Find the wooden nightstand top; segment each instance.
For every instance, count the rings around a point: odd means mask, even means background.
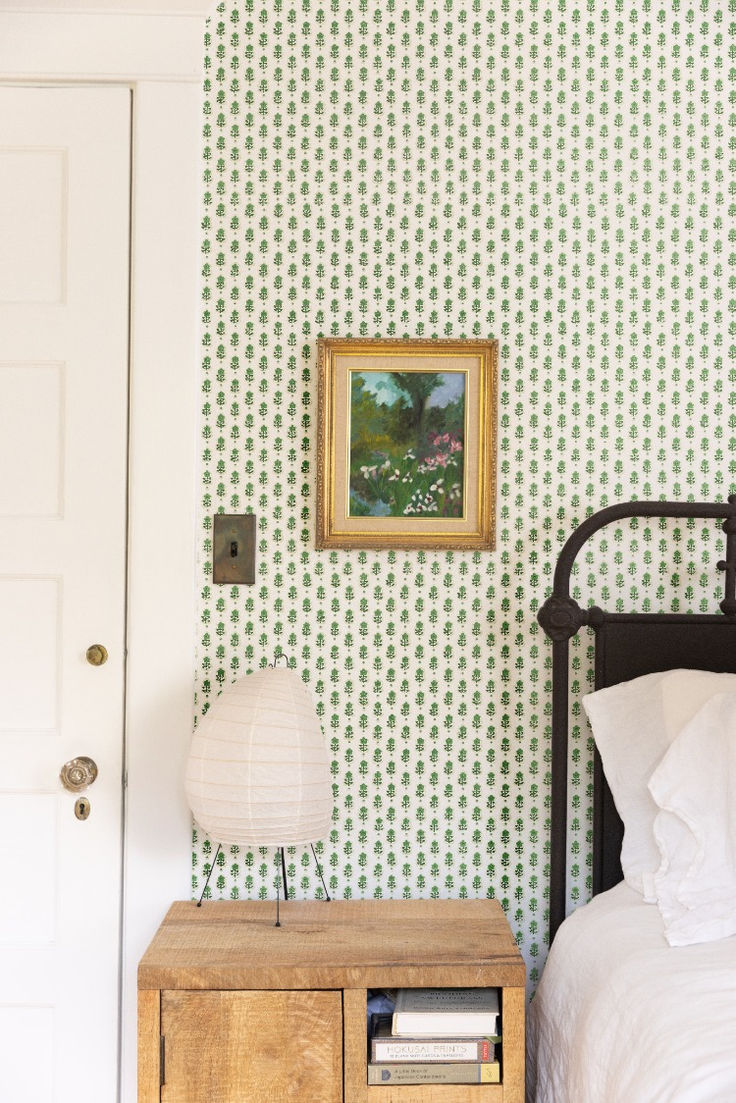
[[[192,902],[174,902],[141,961],[138,974],[139,989],[250,989],[455,986],[525,986],[525,967],[501,907],[496,900],[337,900],[329,901],[290,901],[281,905],[281,927],[275,928],[275,901],[235,901],[205,902],[200,909]]]

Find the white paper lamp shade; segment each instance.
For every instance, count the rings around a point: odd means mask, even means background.
[[[333,807],[327,748],[311,696],[298,674],[285,668],[267,668],[242,677],[225,688],[211,707],[193,736],[186,774],[186,793],[195,821],[215,841],[227,844],[262,846],[282,846],[322,839],[329,829]]]

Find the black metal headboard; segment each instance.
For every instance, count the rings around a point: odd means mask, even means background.
[[[550,887],[550,942],[564,917],[566,906],[569,640],[585,625],[592,627],[595,637],[595,683],[598,689],[645,674],[679,667],[736,673],[736,494],[725,503],[628,502],[611,506],[590,516],[573,532],[561,551],[554,576],[553,591],[538,612],[538,621],[553,644],[551,814]],[[569,594],[571,568],[580,549],[593,534],[613,521],[634,517],[702,519],[723,519],[722,528],[726,535],[726,557],[716,565],[725,574],[724,595],[718,614],[635,614],[607,613],[595,605],[583,610]],[[594,818],[593,861],[593,895],[621,881],[620,850],[624,831],[595,751],[593,795]]]

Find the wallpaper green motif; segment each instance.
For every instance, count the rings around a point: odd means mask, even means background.
[[[200,640],[198,711],[202,711],[224,683],[284,653],[292,659],[314,695],[331,748],[335,804],[333,831],[319,848],[330,892],[338,896],[498,896],[502,901],[535,980],[545,955],[551,649],[536,622],[561,545],[586,512],[628,498],[723,498],[732,487],[734,309],[734,16],[725,3],[501,0],[225,0],[210,20],[205,45],[203,151]],[[499,364],[497,549],[492,553],[315,552],[316,342],[319,335],[498,338]],[[715,589],[716,533],[631,523],[602,538],[578,566],[578,598],[652,609],[709,606]],[[257,513],[258,565],[254,587],[222,587],[211,584],[212,514],[218,511]],[[571,763],[576,826],[570,839],[571,901],[587,898],[589,746],[575,705]],[[222,856],[210,886],[214,897],[273,896],[273,854],[234,851]],[[308,850],[288,854],[294,895],[320,895],[321,885]],[[573,648],[573,681],[581,692],[591,678],[585,636]],[[194,833],[194,892],[214,849]]]

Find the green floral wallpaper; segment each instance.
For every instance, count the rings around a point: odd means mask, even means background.
[[[334,896],[498,896],[502,901],[535,981],[545,956],[551,651],[536,622],[562,542],[588,511],[628,498],[723,498],[732,488],[734,417],[734,43],[733,4],[642,0],[440,0],[225,0],[207,25],[203,116],[202,331],[199,714],[226,681],[286,653],[312,689],[331,748],[335,806],[333,830],[318,849]],[[319,336],[497,337],[499,348],[497,549],[489,553],[315,551],[316,343]],[[578,566],[579,596],[655,609],[707,605],[716,586],[717,533],[632,523],[604,536]],[[215,511],[257,513],[258,579],[252,588],[211,584],[212,515]],[[576,825],[570,840],[571,902],[588,897],[588,732],[574,727],[571,759]],[[273,895],[273,854],[234,851],[222,856],[209,887],[214,898]],[[289,853],[290,881],[296,896],[322,893],[310,853]],[[194,892],[200,891],[213,847],[194,832]],[[590,676],[586,637],[573,650],[574,683],[582,692]]]

